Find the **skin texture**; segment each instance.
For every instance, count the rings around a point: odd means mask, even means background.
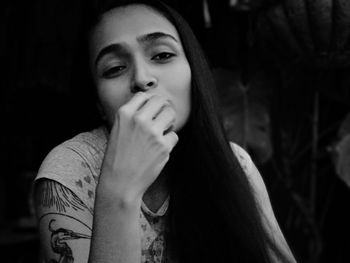
[[[146,6],[138,5],[133,5],[112,10],[105,14],[97,27],[93,31],[91,39],[91,67],[97,89],[101,107],[109,124],[112,128],[111,139],[105,161],[105,168],[111,170],[117,166],[116,174],[125,174],[124,178],[133,179],[129,174],[149,174],[148,181],[142,187],[140,195],[147,191],[144,197],[145,203],[157,210],[166,197],[165,183],[165,175],[158,176],[167,161],[175,139],[168,136],[162,137],[162,131],[170,129],[176,131],[180,130],[186,122],[190,113],[190,101],[191,71],[185,55],[177,32],[173,25],[165,18]],[[154,156],[150,144],[154,148],[159,142],[162,146],[157,152],[166,150],[160,157],[149,160],[148,156]],[[130,190],[137,182],[131,182],[126,188],[124,183],[117,184],[124,189]],[[152,170],[146,172],[147,165],[151,165]],[[139,171],[133,171],[137,162]],[[140,171],[143,166],[145,171]],[[163,193],[159,195],[155,193]]]
[[[141,201],[144,196],[149,196],[149,207],[165,197],[158,194],[162,191],[162,181],[158,178],[164,178],[167,174],[164,169],[172,151],[179,139],[176,134],[187,122],[190,112],[191,71],[179,39],[178,33],[169,21],[157,12],[143,5],[130,5],[130,6],[114,9],[105,14],[92,33],[90,46],[91,54],[91,68],[100,101],[100,106],[110,126],[110,135],[96,192],[95,205],[93,212],[73,192],[56,182],[49,180],[41,180],[35,189],[36,197],[35,204],[38,217],[40,236],[45,262],[116,262],[120,263],[141,262],[141,241],[139,221]],[[258,171],[254,169],[248,169],[247,174],[254,190],[265,225],[276,241],[289,251],[288,247],[275,219],[265,186]],[[80,158],[76,152],[72,152],[72,158]]]
[[[169,101],[176,113],[175,130],[177,131],[184,125],[188,118],[190,110],[190,97],[191,71],[183,50],[177,31],[166,19],[145,6],[130,6],[109,11],[104,17],[92,35],[91,54],[91,66],[102,108],[110,124],[114,123],[115,114],[119,108],[131,99],[136,91],[135,86],[150,95],[158,95]],[[95,61],[100,51],[106,47],[117,43],[121,45],[121,50],[115,53],[110,52],[101,57],[96,65]],[[159,32],[171,35],[174,39],[170,37],[161,37],[146,41],[138,41],[137,38],[155,32]]]
[[[170,153],[178,140],[176,133],[187,121],[190,110],[190,95],[191,72],[176,31],[169,21],[153,10],[141,5],[130,5],[130,6],[114,9],[105,14],[92,34],[91,48],[92,70],[101,104],[108,122],[112,127],[97,189],[92,243],[89,262],[140,262],[141,241],[138,217],[143,196],[148,188],[158,177],[170,157]]]
[[[155,209],[161,204],[166,195],[159,194],[164,187],[160,175],[178,139],[176,132],[180,130],[188,120],[190,109],[191,71],[176,30],[170,22],[157,12],[143,5],[131,5],[106,12],[91,34],[90,50],[91,70],[96,86],[101,109],[109,125],[110,131],[109,139],[103,162],[95,199],[94,216],[70,190],[56,182],[45,180],[38,183],[36,190],[36,206],[38,214],[40,234],[46,261],[54,260],[59,262],[141,262],[141,242],[139,220],[140,208],[143,196],[151,203],[156,203]],[[76,204],[63,209],[55,203],[64,204]]]

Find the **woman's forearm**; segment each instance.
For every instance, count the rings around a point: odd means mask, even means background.
[[[156,179],[168,161],[172,150],[178,141],[178,136],[171,128],[176,119],[176,113],[167,99],[162,96],[144,92],[138,92],[128,101],[119,107],[114,117],[113,123],[103,161],[96,193],[93,228],[89,262],[137,263],[141,261],[141,245],[139,217],[143,194]]]
[[[141,201],[126,201],[126,199],[112,195],[102,186],[100,185],[96,196],[91,246],[90,249],[89,263],[97,262],[130,263],[141,262],[141,240],[139,222],[139,217]]]

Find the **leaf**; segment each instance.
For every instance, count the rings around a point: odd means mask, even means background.
[[[305,0],[308,9],[309,19],[311,30],[312,35],[313,33],[313,39],[316,50],[322,54],[327,54],[328,50],[329,50],[330,42],[332,34],[332,12],[333,0]]]
[[[270,119],[265,100],[267,91],[264,84],[264,80],[261,76],[257,76],[249,81],[247,85],[243,84],[238,73],[229,70],[221,69],[215,69],[214,74],[219,91],[223,117],[224,119],[224,125],[229,139],[246,149],[250,149],[253,159],[258,163],[264,163],[270,158],[273,152],[270,137]]]
[[[285,13],[282,5],[277,5],[268,10],[267,17],[269,22],[272,28],[275,33],[274,37],[275,41],[280,41],[282,45],[286,47],[292,58],[296,58],[303,52],[301,47],[294,35],[290,24],[288,18]]]
[[[349,133],[335,145],[334,149],[335,151],[335,162],[336,170],[337,174],[342,181],[344,181],[347,186],[350,187],[350,133]]]
[[[284,9],[290,25],[295,34],[296,39],[299,41],[301,46],[305,49],[307,53],[314,52],[314,46],[308,22],[308,16],[306,4],[304,0],[284,0]]]
[[[346,45],[348,39],[350,34],[350,1],[348,0],[334,0],[333,23],[334,23],[333,27],[334,41],[333,39],[334,50],[339,53],[340,53],[347,48]]]
[[[346,117],[342,123],[338,132],[338,136],[341,138],[345,137],[346,135],[350,134],[350,112]]]
[[[248,11],[259,7],[263,5],[265,1],[266,0],[230,0],[230,4],[229,2],[230,7],[235,8],[233,9],[244,11]]]

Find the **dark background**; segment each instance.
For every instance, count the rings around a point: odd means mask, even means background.
[[[217,79],[223,114],[229,137],[247,149],[264,177],[278,221],[295,255],[300,262],[350,262],[350,243],[348,239],[350,232],[350,190],[346,183],[349,179],[341,180],[341,175],[347,175],[349,154],[338,147],[350,132],[345,120],[349,110],[349,88],[350,78],[348,62],[349,39],[346,25],[350,25],[350,14],[341,16],[345,25],[336,19],[337,8],[329,10],[308,4],[300,6],[299,13],[288,12],[296,9],[287,5],[290,1],[256,0],[237,1],[167,0],[189,21],[208,56]],[[89,1],[45,0],[28,1],[9,1],[2,3],[0,18],[1,111],[2,121],[0,138],[2,170],[0,185],[0,242],[1,262],[37,262],[39,251],[30,193],[30,186],[44,157],[57,144],[89,128],[88,124],[92,110],[86,107],[86,100],[80,82],[75,75],[77,54],[80,54],[79,32]],[[309,29],[303,31],[304,26],[298,15],[306,13]],[[321,5],[330,1],[320,0],[315,2]],[[330,25],[331,33],[325,36]],[[210,19],[203,14],[208,11]]]

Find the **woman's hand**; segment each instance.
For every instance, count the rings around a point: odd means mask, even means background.
[[[141,200],[144,193],[158,176],[169,159],[169,155],[178,140],[178,135],[171,129],[176,117],[175,111],[166,99],[158,95],[151,95],[143,92],[139,92],[134,95],[132,99],[122,106],[121,106],[116,114],[102,168],[100,183],[116,196],[127,202],[133,202],[136,200]]]

